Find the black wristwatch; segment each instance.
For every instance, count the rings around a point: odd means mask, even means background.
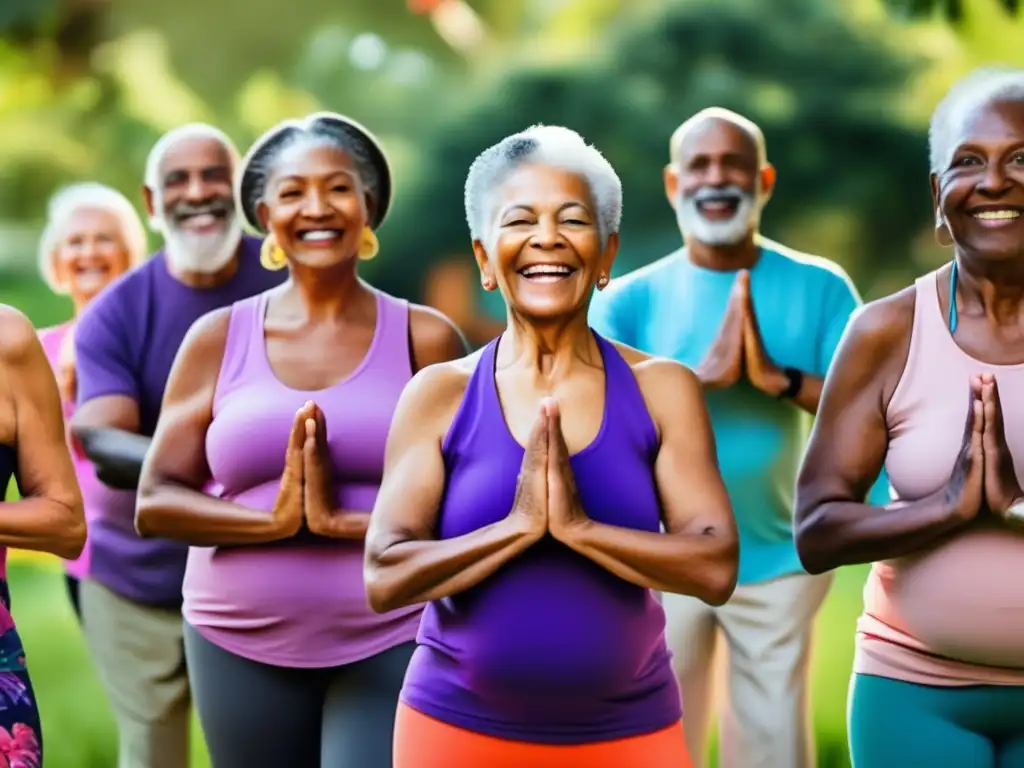
[[[790,367],[785,367],[782,371],[788,381],[788,385],[786,389],[779,394],[778,399],[792,399],[796,397],[802,388],[803,382],[803,373],[798,369]]]

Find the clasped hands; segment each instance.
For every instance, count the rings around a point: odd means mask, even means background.
[[[538,540],[549,532],[555,539],[566,543],[576,531],[590,522],[579,500],[568,450],[561,427],[559,407],[554,399],[548,397],[542,401],[537,419],[533,426],[525,451],[517,484],[517,491],[510,518],[521,531],[534,540]]]
[[[755,388],[774,397],[781,395],[789,385],[789,381],[782,369],[774,363],[765,351],[751,297],[749,271],[741,270],[735,279],[724,319],[717,336],[704,359],[695,371],[704,386],[709,389],[720,389],[734,386],[744,375]]]
[[[954,505],[954,512],[965,521],[974,519],[982,508],[986,507],[999,518],[1018,527],[1022,523],[1010,509],[1024,502],[1024,495],[1014,469],[1013,459],[1005,438],[1001,403],[995,377],[988,372],[972,377],[970,384],[970,402],[962,445],[949,485],[948,492]]]
[[[334,484],[331,476],[325,417],[321,409],[311,401],[303,405],[295,414],[286,452],[285,466],[272,515],[284,538],[294,535],[301,529],[304,521],[310,531],[317,534],[326,534],[334,508]]]

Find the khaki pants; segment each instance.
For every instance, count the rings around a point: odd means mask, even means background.
[[[188,768],[189,752],[190,696],[183,647],[183,625],[180,611],[150,607],[127,600],[90,578],[81,582],[80,596],[84,631],[100,680],[109,698],[117,724],[119,737],[118,768]]]
[[[832,583],[832,574],[817,576],[797,574],[766,582],[738,587],[727,605],[715,608],[691,597],[667,594],[662,597],[667,619],[667,641],[674,655],[673,664],[683,692],[684,722],[689,750],[696,768],[704,766],[709,719],[714,702],[712,679],[719,636],[724,636],[727,650],[727,694],[719,711],[720,765],[724,768],[815,768],[813,736],[809,724],[808,690],[809,661],[814,619]]]

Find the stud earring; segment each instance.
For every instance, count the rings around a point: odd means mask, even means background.
[[[609,277],[604,275],[603,275],[598,278],[597,287],[599,290],[603,290],[608,285],[609,281]]]
[[[497,286],[495,281],[492,277],[488,276],[483,278],[482,282],[482,286],[484,290],[489,292],[494,290]]]

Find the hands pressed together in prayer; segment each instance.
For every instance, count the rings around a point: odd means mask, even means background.
[[[967,416],[962,446],[946,492],[953,502],[955,514],[965,521],[973,520],[984,507],[1006,522],[1017,527],[1024,527],[1024,495],[1014,469],[1013,460],[1005,438],[1001,405],[996,378],[988,372],[971,378],[970,405]]]
[[[304,521],[310,532],[321,535],[331,535],[335,503],[334,483],[331,476],[325,417],[321,409],[312,402],[308,402],[296,412],[286,454],[286,462],[273,512],[274,517],[285,536],[295,535],[301,529]]]
[[[774,397],[780,396],[789,387],[789,380],[782,368],[774,363],[765,351],[751,297],[750,276],[748,270],[741,270],[736,277],[725,316],[717,338],[713,343],[705,358],[695,372],[706,389],[721,389],[733,386],[745,376],[755,388]]]
[[[565,544],[575,531],[589,522],[578,496],[568,450],[561,427],[559,408],[554,399],[548,398],[541,402],[540,411],[532,429],[519,474],[516,497],[511,514],[534,542],[548,533]]]

